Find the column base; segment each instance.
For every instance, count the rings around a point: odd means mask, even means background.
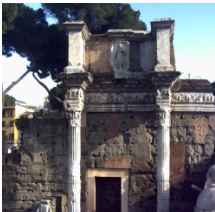
[[[169,200],[165,199],[157,199],[157,212],[169,212]]]
[[[86,72],[83,67],[79,66],[75,67],[71,66],[67,66],[64,68],[64,72],[67,73],[75,73]]]

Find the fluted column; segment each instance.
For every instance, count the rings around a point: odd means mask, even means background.
[[[85,91],[87,87],[92,81],[92,77],[90,73],[84,72],[85,73],[73,74],[64,74],[64,84],[66,85],[67,89],[65,97],[65,102],[67,106],[68,131],[68,212],[81,212],[81,142],[81,130],[83,126],[85,126],[83,122],[85,113],[84,109],[85,95]]]
[[[68,211],[71,212],[80,212],[80,202],[81,196],[80,198],[81,190],[81,175],[80,177],[81,169],[80,167],[81,159],[81,111],[72,111],[74,112],[69,112],[69,117],[68,124],[69,122],[68,131]]]
[[[160,212],[168,212],[169,210],[169,200],[170,184],[169,180],[170,172],[170,109],[167,105],[167,107],[160,107],[156,113],[157,113],[157,211]]]
[[[87,72],[84,68],[85,48],[85,44],[86,40],[90,38],[90,34],[86,25],[83,21],[76,21],[72,22],[65,22],[64,25],[66,30],[68,34],[68,66],[64,68],[64,72],[59,75],[59,79],[61,79],[66,90],[65,98],[64,102],[68,121],[68,176],[68,212],[81,212],[81,130],[83,126],[82,123],[84,113],[85,101],[85,91],[90,83],[92,83],[93,78],[91,73]]]
[[[158,72],[156,71],[151,73],[152,83],[156,92],[156,104],[157,108],[155,112],[156,114],[156,123],[157,131],[156,135],[157,145],[157,168],[156,172],[157,176],[157,212],[169,212],[169,204],[170,182],[170,131],[171,109],[171,88],[174,83],[177,79],[181,72],[173,71],[164,71]]]

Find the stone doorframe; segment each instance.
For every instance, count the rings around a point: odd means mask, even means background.
[[[89,212],[96,212],[96,183],[95,178],[98,177],[117,177],[121,178],[121,212],[128,212],[128,192],[129,176],[128,178],[129,171],[124,169],[117,170],[115,169],[89,169],[86,174],[87,182],[87,204],[86,211]]]

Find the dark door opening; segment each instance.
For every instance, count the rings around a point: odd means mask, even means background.
[[[119,177],[96,177],[96,212],[121,212],[121,178]]]

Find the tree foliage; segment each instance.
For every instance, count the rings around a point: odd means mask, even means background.
[[[4,34],[9,31],[13,29],[13,24],[14,20],[16,17],[18,13],[18,9],[17,4],[4,4],[3,2],[2,9],[2,33]]]
[[[32,63],[30,65],[33,71],[38,73],[39,77],[43,78],[51,75],[53,79],[55,79],[55,75],[61,72],[65,66],[67,62],[67,38],[60,25],[53,25],[49,26],[46,20],[46,15],[42,9],[34,10],[29,8],[22,4],[16,4],[18,9],[18,14],[15,19],[13,23],[13,30],[8,31],[6,34],[3,34],[3,54],[6,56],[11,56],[12,53],[16,51],[20,56],[25,57]]]
[[[123,29],[127,28],[136,29],[141,29],[145,31],[146,27],[145,23],[139,20],[140,12],[132,10],[129,4],[104,3],[90,3],[86,4],[76,3],[72,4],[66,3],[59,4],[53,3],[43,3],[43,7],[47,14],[53,16],[61,23],[66,21],[81,20],[85,21],[88,27],[92,33],[103,33],[110,29]]]
[[[22,4],[3,3],[3,8],[3,55],[10,56],[15,51],[20,55],[27,58],[31,63],[32,72],[33,71],[38,73],[40,78],[43,78],[51,75],[54,80],[57,74],[63,71],[63,69],[67,64],[67,38],[61,24],[66,21],[80,20],[84,20],[92,33],[103,33],[112,27],[113,29],[120,28],[145,29],[145,23],[139,20],[140,15],[139,11],[133,11],[129,4],[97,4],[57,3],[48,3],[42,4],[42,9],[34,10]],[[47,15],[53,16],[58,20],[58,24],[49,25],[46,20]]]
[[[15,104],[16,99],[12,96],[6,94],[6,95],[3,96],[4,100],[4,106],[14,106]]]
[[[65,93],[66,91],[64,86],[62,85],[64,84],[58,84],[58,85],[50,90],[50,91],[52,94],[53,95],[48,97],[50,98],[48,98],[49,100],[49,104],[51,109],[53,110],[57,110],[62,109],[62,104],[54,98],[52,97],[53,96],[56,96],[63,100],[64,100]]]

